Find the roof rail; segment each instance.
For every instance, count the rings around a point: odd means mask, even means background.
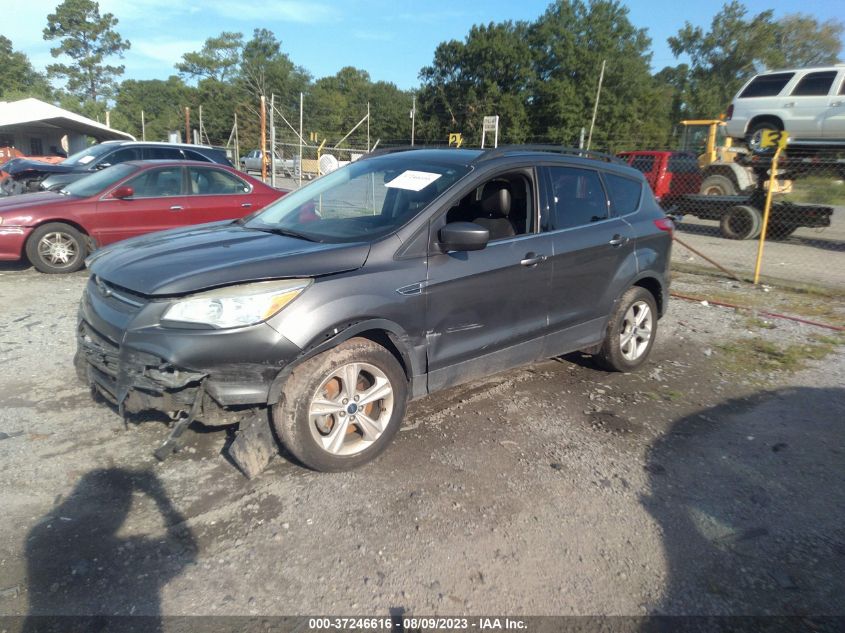
[[[370,158],[379,156],[389,154],[407,151],[437,149],[456,149],[442,145],[432,145],[418,146],[405,145],[403,146],[385,147],[377,149],[365,154],[361,158]]]
[[[545,144],[526,144],[524,145],[506,145],[493,149],[487,150],[473,161],[473,163],[479,163],[499,157],[511,152],[527,151],[544,152],[575,156],[608,162],[624,164],[624,162],[612,155],[595,151],[569,147]]]

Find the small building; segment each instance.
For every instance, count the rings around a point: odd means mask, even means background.
[[[99,142],[107,140],[135,140],[132,135],[112,128],[80,115],[34,98],[28,98],[11,102],[0,101],[0,147],[16,148],[25,155],[40,156],[59,154],[63,152],[69,155],[86,148],[89,144],[89,136]]]

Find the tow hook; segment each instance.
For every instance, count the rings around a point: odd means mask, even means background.
[[[205,379],[200,384],[190,409],[187,414],[177,420],[172,428],[168,437],[164,443],[157,449],[153,453],[157,460],[163,461],[172,454],[179,451],[182,447],[181,436],[194,420],[199,412],[205,392]]]

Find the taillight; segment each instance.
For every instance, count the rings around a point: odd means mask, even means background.
[[[733,115],[734,109],[734,105],[732,102],[728,107],[726,113],[726,120],[731,120]]]
[[[673,232],[675,227],[674,223],[671,218],[665,217],[654,220],[655,226],[662,231],[669,232],[671,235]]]

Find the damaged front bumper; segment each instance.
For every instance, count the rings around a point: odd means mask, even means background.
[[[159,324],[160,317],[170,304],[170,300],[153,300],[106,286],[92,277],[83,295],[78,320],[75,364],[78,376],[123,413],[136,413],[146,410],[157,410],[173,416],[191,409],[199,396],[201,405],[198,420],[212,426],[231,424],[238,420],[231,410],[266,405],[271,386],[281,370],[300,353],[299,348],[264,323],[235,330],[186,329],[165,328]]]

